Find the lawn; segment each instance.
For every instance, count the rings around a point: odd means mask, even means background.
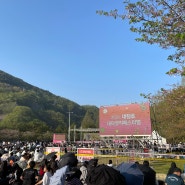
[[[144,160],[148,160],[150,162],[150,166],[157,172],[155,173],[165,174],[167,173],[169,168],[170,168],[171,164],[172,161],[176,163],[179,168],[183,171],[184,171],[185,159],[165,159],[147,158],[139,158],[121,157],[117,157],[111,156],[113,157],[97,157],[98,159],[98,163],[101,164],[107,164],[110,158],[111,159],[112,159],[114,166],[116,166],[121,163],[124,162],[133,162],[137,161],[141,164],[142,164]]]

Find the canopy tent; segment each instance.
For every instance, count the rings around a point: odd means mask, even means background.
[[[149,140],[152,140],[154,144],[154,142],[157,142],[157,144],[162,145],[166,145],[167,144],[166,140],[167,139],[159,135],[157,131],[153,130],[155,131],[152,131],[152,135],[146,138]]]

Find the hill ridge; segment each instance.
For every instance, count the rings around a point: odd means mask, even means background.
[[[67,133],[68,127],[68,114],[69,110],[74,113],[71,116],[71,126],[75,125],[77,128],[82,126],[83,128],[94,127],[98,127],[98,108],[93,105],[85,105],[81,106],[75,102],[70,100],[63,97],[57,96],[50,92],[37,87],[30,84],[1,70],[0,71],[0,130],[13,129],[20,133],[24,139],[26,137],[24,132],[31,132],[34,137],[37,138],[42,135],[46,132],[50,132],[50,137],[53,132],[58,133]],[[31,134],[26,134],[31,138]],[[1,138],[1,132],[0,134],[0,140]]]

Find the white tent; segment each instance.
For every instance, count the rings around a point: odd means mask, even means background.
[[[167,139],[159,135],[157,131],[154,130],[152,133],[152,135],[147,138],[150,140],[152,140],[152,143],[156,142],[157,144],[162,145],[166,145],[167,144],[166,140]]]

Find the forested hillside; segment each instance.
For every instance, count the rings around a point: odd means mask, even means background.
[[[63,97],[57,96],[47,91],[31,85],[18,78],[17,78],[0,70],[0,140],[51,140],[53,133],[65,133],[67,137],[69,121],[69,112],[72,112],[70,117],[71,129],[75,126],[78,128],[97,128],[99,120],[99,110],[96,106],[86,105],[81,106],[78,104]],[[177,143],[180,141],[185,142],[185,126],[185,86],[176,86],[175,88],[168,90],[161,89],[158,94],[148,97],[151,104],[151,118],[153,130],[157,130],[161,136],[167,138],[167,141],[171,143]],[[71,135],[73,135],[72,131]]]
[[[98,127],[98,113],[99,109],[95,106],[87,105],[81,106],[76,103],[65,98],[57,96],[47,91],[31,85],[18,78],[15,77],[0,70],[0,139],[51,139],[52,133],[67,133],[68,126],[69,120],[69,116],[68,111],[73,112],[70,117],[71,127],[76,126],[76,128],[82,127],[85,128],[94,128]]]

